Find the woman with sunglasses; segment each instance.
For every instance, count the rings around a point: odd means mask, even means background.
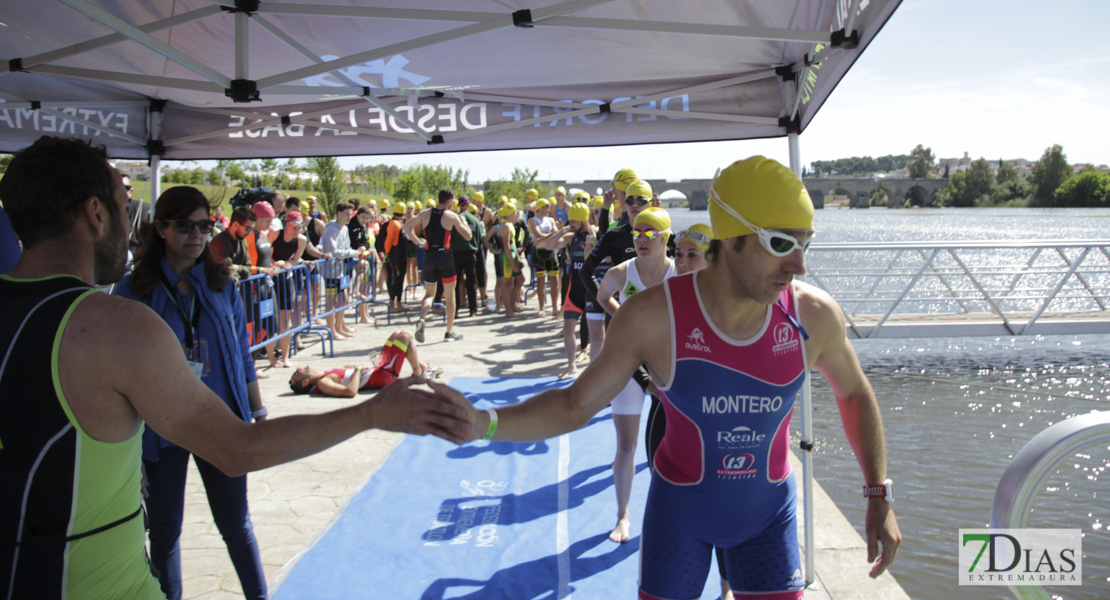
[[[199,190],[191,187],[172,187],[157,200],[153,226],[144,230],[144,253],[132,272],[115,287],[113,294],[140,301],[156,312],[175,333],[189,362],[206,385],[226,402],[231,411],[247,422],[266,418],[250,350],[244,309],[235,285],[229,281],[228,266],[214,258],[207,244],[211,226],[209,201]],[[143,440],[143,462],[149,493],[146,503],[150,524],[150,561],[159,573],[160,586],[170,600],[182,597],[179,541],[182,525],[186,476],[190,452],[166,440],[147,427]],[[263,599],[267,595],[265,578],[247,504],[247,476],[229,477],[198,456],[193,457],[203,480],[216,525],[223,536],[246,598]],[[153,372],[139,376],[157,376]]]
[[[653,207],[640,212],[633,224],[632,235],[636,257],[609,269],[599,288],[598,297],[601,305],[610,316],[614,315],[622,304],[631,296],[676,275],[675,263],[666,256],[666,242],[671,233],[671,221],[667,211]],[[628,505],[635,468],[634,461],[640,419],[645,394],[643,386],[635,379],[631,379],[610,403],[617,437],[617,451],[613,466],[614,480],[618,509],[618,520],[609,540],[622,543],[628,541],[630,524]]]

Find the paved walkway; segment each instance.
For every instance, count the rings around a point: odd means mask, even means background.
[[[249,503],[271,592],[278,587],[286,571],[328,528],[349,500],[388,458],[404,435],[370,430],[315,456],[249,475]],[[454,329],[465,337],[461,342],[443,342],[444,327],[438,319],[429,319],[426,343],[419,346],[422,361],[447,368],[442,380],[458,376],[526,377],[556,376],[564,363],[560,318],[536,317],[535,299],[530,299],[528,317],[509,320],[481,310],[478,317],[457,319]],[[864,542],[821,490],[816,501],[816,565],[821,589],[806,594],[807,599],[907,598],[889,573],[875,581],[867,580]],[[198,473],[191,467],[186,493],[185,524],[181,542],[185,598],[220,600],[242,597],[239,582],[212,519]],[[335,343],[335,357],[323,358],[317,342],[294,358],[293,364],[329,367],[365,363],[369,352],[378,348],[393,329],[413,330],[417,313],[415,301],[407,303],[412,309],[387,325],[384,306],[375,308],[378,325],[358,325],[356,337]],[[272,416],[321,412],[349,405],[366,398],[344,399],[291,395],[287,382],[291,369],[268,369],[269,378],[260,380],[264,399]]]

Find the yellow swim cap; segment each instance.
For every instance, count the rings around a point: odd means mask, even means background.
[[[475,214],[478,212],[478,208],[476,204],[472,203],[467,206],[467,211],[473,214]]]
[[[475,191],[471,196],[472,201],[480,203],[484,201],[484,193],[481,191]]]
[[[590,202],[590,208],[593,210],[597,210],[602,208],[604,204],[604,198],[600,196],[594,196]]]
[[[539,193],[536,189],[532,188],[526,191],[525,198],[530,201],[534,201],[539,197]]]
[[[384,198],[382,198],[379,202],[378,206],[380,210],[385,210],[389,208],[390,207],[390,203],[388,199]]]
[[[508,197],[504,195],[501,195],[499,199],[499,206],[502,206],[509,201]]]
[[[575,203],[582,202],[589,202],[590,198],[589,194],[584,191],[579,191],[574,195],[574,199]]]
[[[671,232],[671,220],[669,215],[664,209],[656,207],[648,207],[641,212],[634,221],[633,227],[645,224],[650,226],[663,234],[664,243],[669,239]]]
[[[569,221],[577,221],[584,222],[588,221],[590,213],[589,207],[585,204],[580,202],[576,202],[568,208],[567,214]]]
[[[687,240],[696,245],[703,253],[707,251],[709,246],[709,242],[714,238],[713,229],[708,225],[700,223],[691,226],[685,231],[679,232],[680,236],[675,239],[676,244],[681,243]],[[704,241],[701,240],[704,235]]]
[[[622,168],[613,176],[612,185],[617,189],[621,191],[626,191],[629,184],[639,179],[636,174],[631,168]]]
[[[411,201],[407,203],[407,206],[409,209],[416,210],[416,203]]]
[[[556,194],[561,194],[566,195],[566,190],[564,186],[558,186],[556,189]]]
[[[710,218],[716,238],[723,239],[754,233],[752,229],[742,223],[737,215],[756,226],[769,229],[812,229],[814,213],[813,204],[803,184],[794,173],[777,161],[757,155],[735,162],[716,175],[709,194],[709,208]]]
[[[625,191],[627,196],[639,196],[645,198],[650,201],[653,197],[653,191],[650,185],[646,182],[639,180],[634,180],[627,185]]]
[[[510,217],[516,212],[516,208],[515,204],[511,203],[507,203],[498,210],[497,215],[500,218],[505,218]]]
[[[458,212],[459,203],[457,199],[455,199],[452,203],[450,207],[450,210]]]
[[[406,211],[406,204],[399,202],[393,206],[392,211],[393,215],[403,215]]]
[[[308,201],[309,200],[302,200],[301,203],[301,212],[307,213],[309,209],[310,205]]]
[[[541,198],[535,201],[534,206],[534,210],[537,211],[549,205],[551,203],[546,199]]]

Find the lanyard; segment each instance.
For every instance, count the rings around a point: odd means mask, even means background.
[[[160,273],[161,278],[161,282],[167,293],[170,300],[181,317],[185,331],[185,347],[190,349],[193,347],[194,339],[198,332],[199,322],[199,311],[197,305],[197,295],[195,292],[190,295],[189,314],[187,315],[177,300],[177,294],[175,286],[171,285],[164,272]]]

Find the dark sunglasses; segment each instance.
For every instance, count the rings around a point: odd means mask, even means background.
[[[131,191],[133,188],[133,186],[131,185],[125,185],[123,186],[126,191]]]
[[[625,198],[625,203],[629,206],[633,206],[637,205],[642,206],[649,204],[650,200],[641,196],[629,196]]]
[[[163,221],[168,225],[172,225],[177,232],[183,234],[190,234],[194,227],[198,229],[200,233],[205,234],[209,233],[213,227],[213,223],[209,220],[205,219],[194,221],[187,219],[175,219]]]

